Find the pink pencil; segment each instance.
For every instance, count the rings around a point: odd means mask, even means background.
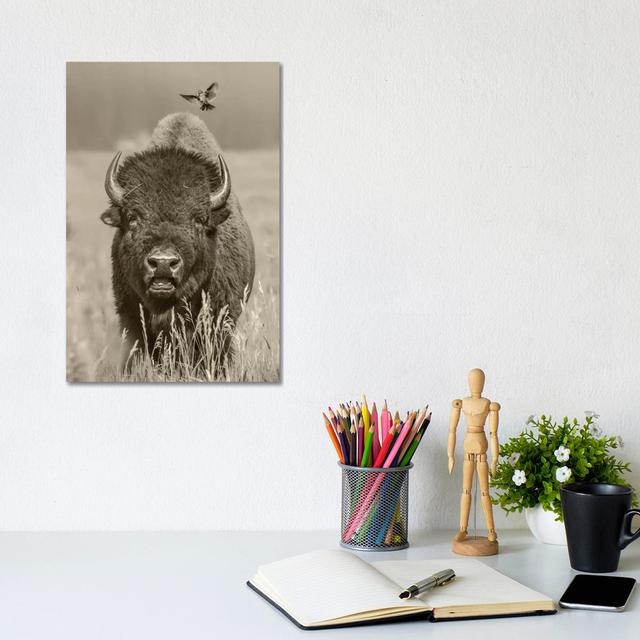
[[[375,459],[380,449],[379,430],[379,419],[377,409],[374,401],[371,414],[371,424],[374,428],[373,446],[372,453],[372,460],[376,460]]]
[[[387,404],[385,399],[381,415],[381,420],[380,439],[381,443],[384,442],[388,432],[391,427],[391,416],[387,408]]]
[[[380,473],[357,512],[343,538],[346,541],[350,539],[361,525],[368,510],[376,495],[377,490],[382,482],[386,474]],[[404,424],[403,428],[385,461],[382,468],[389,468],[393,462],[404,441],[411,429],[413,420],[415,419],[416,414],[412,413]]]

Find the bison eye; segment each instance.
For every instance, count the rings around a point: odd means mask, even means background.
[[[126,216],[128,224],[131,225],[135,224],[138,220],[138,216],[136,212],[132,211],[127,211]]]

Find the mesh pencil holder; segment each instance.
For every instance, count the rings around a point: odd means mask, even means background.
[[[409,470],[413,467],[411,463],[403,467],[392,467],[387,469],[373,468],[364,468],[340,464],[342,475],[341,546],[361,551],[392,551],[408,548],[408,490]]]

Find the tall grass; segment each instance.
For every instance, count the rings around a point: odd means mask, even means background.
[[[186,302],[178,306],[178,311],[172,312],[170,326],[166,331],[160,332],[152,345],[145,328],[145,310],[140,306],[140,319],[143,336],[141,344],[137,340],[129,349],[126,334],[122,335],[121,348],[128,348],[122,370],[107,366],[97,367],[99,379],[126,382],[277,382],[279,378],[279,328],[274,321],[279,317],[276,295],[267,295],[259,281],[249,303],[246,294],[242,304],[242,313],[237,324],[232,321],[227,306],[214,315],[208,294],[202,292],[202,307],[195,318]]]

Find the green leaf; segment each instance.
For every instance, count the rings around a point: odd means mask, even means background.
[[[532,427],[526,426],[520,434],[500,445],[500,459],[495,477],[491,481],[491,486],[497,491],[497,497],[492,498],[493,503],[510,513],[540,504],[561,519],[560,485],[555,478],[555,469],[565,464],[572,469],[573,479],[625,484],[622,474],[630,471],[630,464],[620,460],[611,453],[617,448],[616,436],[603,436],[596,439],[589,431],[589,425],[593,422],[589,416],[582,423],[576,418],[570,419],[565,416],[559,424],[552,417],[543,414],[534,420]],[[558,464],[553,453],[561,444],[570,449],[569,462]],[[524,485],[517,487],[511,479],[516,468],[525,471],[527,479]],[[516,452],[521,456],[515,467],[507,463],[508,456]],[[634,490],[632,501],[634,505],[639,504]]]

